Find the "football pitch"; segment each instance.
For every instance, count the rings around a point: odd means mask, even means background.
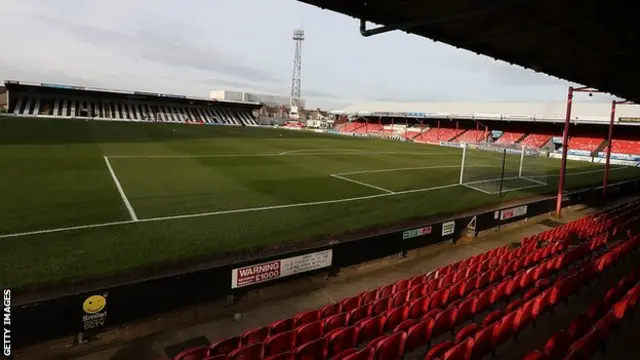
[[[558,160],[537,157],[531,166],[544,173],[546,185],[516,186],[504,196],[459,185],[461,149],[398,142],[273,129],[191,125],[10,118],[0,118],[0,188],[4,190],[0,208],[0,286],[20,287],[61,282],[115,273],[162,263],[174,263],[192,259],[205,259],[233,252],[258,249],[385,226],[440,213],[451,213],[517,198],[554,192],[557,186]],[[567,189],[601,184],[603,167],[592,163],[568,162]],[[469,152],[465,172],[484,178],[501,175],[499,154]],[[640,177],[640,171],[634,168],[612,167],[611,181]],[[507,170],[512,171],[518,156],[507,160]]]

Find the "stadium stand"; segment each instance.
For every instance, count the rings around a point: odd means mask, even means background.
[[[617,154],[640,155],[640,141],[635,140],[617,139],[612,139],[612,148],[611,152]]]
[[[568,141],[568,145],[570,150],[580,150],[584,151],[595,152],[603,144],[604,140],[603,136],[571,136]]]
[[[526,359],[586,359],[598,349],[616,324],[635,310],[640,296],[640,270],[635,262],[639,254],[640,236],[638,232],[640,201],[633,201],[523,239],[518,247],[502,246],[433,271],[365,292],[319,309],[300,313],[289,319],[282,320],[209,345],[187,349],[176,356],[172,360],[335,359],[401,360],[407,359],[475,360],[504,351],[512,343],[536,330],[536,323],[556,316],[554,310],[568,303],[586,288],[599,284],[615,284],[573,323],[565,334],[554,334],[543,351],[533,351]],[[537,331],[549,332],[549,328],[539,327]],[[530,342],[520,341],[524,348]]]
[[[520,144],[533,148],[541,148],[549,142],[553,136],[560,136],[556,134],[544,133],[533,133],[528,135],[522,140],[521,140]]]
[[[460,143],[476,143],[485,142],[489,134],[483,130],[467,130],[462,134],[454,139],[453,142]]]
[[[123,98],[121,93],[116,91],[110,93],[106,91],[102,95],[98,94],[99,89],[70,89],[56,87],[52,89],[47,87],[34,85],[23,85],[15,83],[9,83],[6,85],[12,87],[11,96],[11,114],[19,116],[57,117],[72,118],[88,118],[102,120],[115,120],[169,122],[197,123],[242,126],[259,126],[252,113],[251,107],[244,108],[240,106],[226,106],[222,103],[205,100],[191,101],[185,101],[186,97],[170,98],[155,94],[137,95],[137,99]]]
[[[365,123],[364,126],[358,127],[352,132],[357,133],[373,133],[382,132],[384,127],[382,124],[372,123]]]
[[[343,124],[343,125],[339,130],[343,132],[348,133],[353,132],[358,129],[365,126],[365,123],[361,122],[350,122]]]
[[[518,132],[504,131],[502,136],[496,140],[495,144],[505,144],[503,145],[519,143],[518,142],[525,136],[525,132]]]
[[[435,144],[439,143],[441,141],[450,141],[455,138],[461,134],[465,131],[464,129],[444,128],[433,128],[433,127],[428,130],[415,137],[413,141],[419,142]]]

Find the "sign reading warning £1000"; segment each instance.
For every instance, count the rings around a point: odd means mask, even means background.
[[[332,262],[332,249],[321,251],[293,257],[266,262],[232,270],[232,281],[231,288],[237,288],[247,286],[301,273],[319,269],[331,266]]]

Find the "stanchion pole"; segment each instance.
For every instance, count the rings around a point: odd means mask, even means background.
[[[568,90],[567,104],[566,109],[564,129],[563,133],[562,148],[562,155],[558,186],[557,192],[556,209],[556,216],[561,217],[562,201],[564,188],[566,167],[567,154],[568,148],[568,139],[572,106],[574,88],[571,85]]]
[[[605,169],[603,177],[603,181],[602,196],[603,200],[606,200],[608,181],[610,162],[610,158],[612,146],[612,138],[614,122],[616,110],[616,106],[617,102],[614,100],[612,101],[610,119],[608,134],[606,148],[606,154]]]

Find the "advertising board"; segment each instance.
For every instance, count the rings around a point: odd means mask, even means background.
[[[402,235],[403,239],[404,240],[413,238],[425,235],[428,235],[432,233],[432,226],[425,226],[420,228],[404,231]]]
[[[500,220],[505,220],[520,216],[526,215],[527,211],[527,205],[523,205],[517,207],[506,209],[500,211]]]
[[[232,279],[231,288],[238,288],[281,278],[301,273],[319,269],[331,266],[333,251],[332,249],[281,259],[271,261],[234,269],[232,271]]]

